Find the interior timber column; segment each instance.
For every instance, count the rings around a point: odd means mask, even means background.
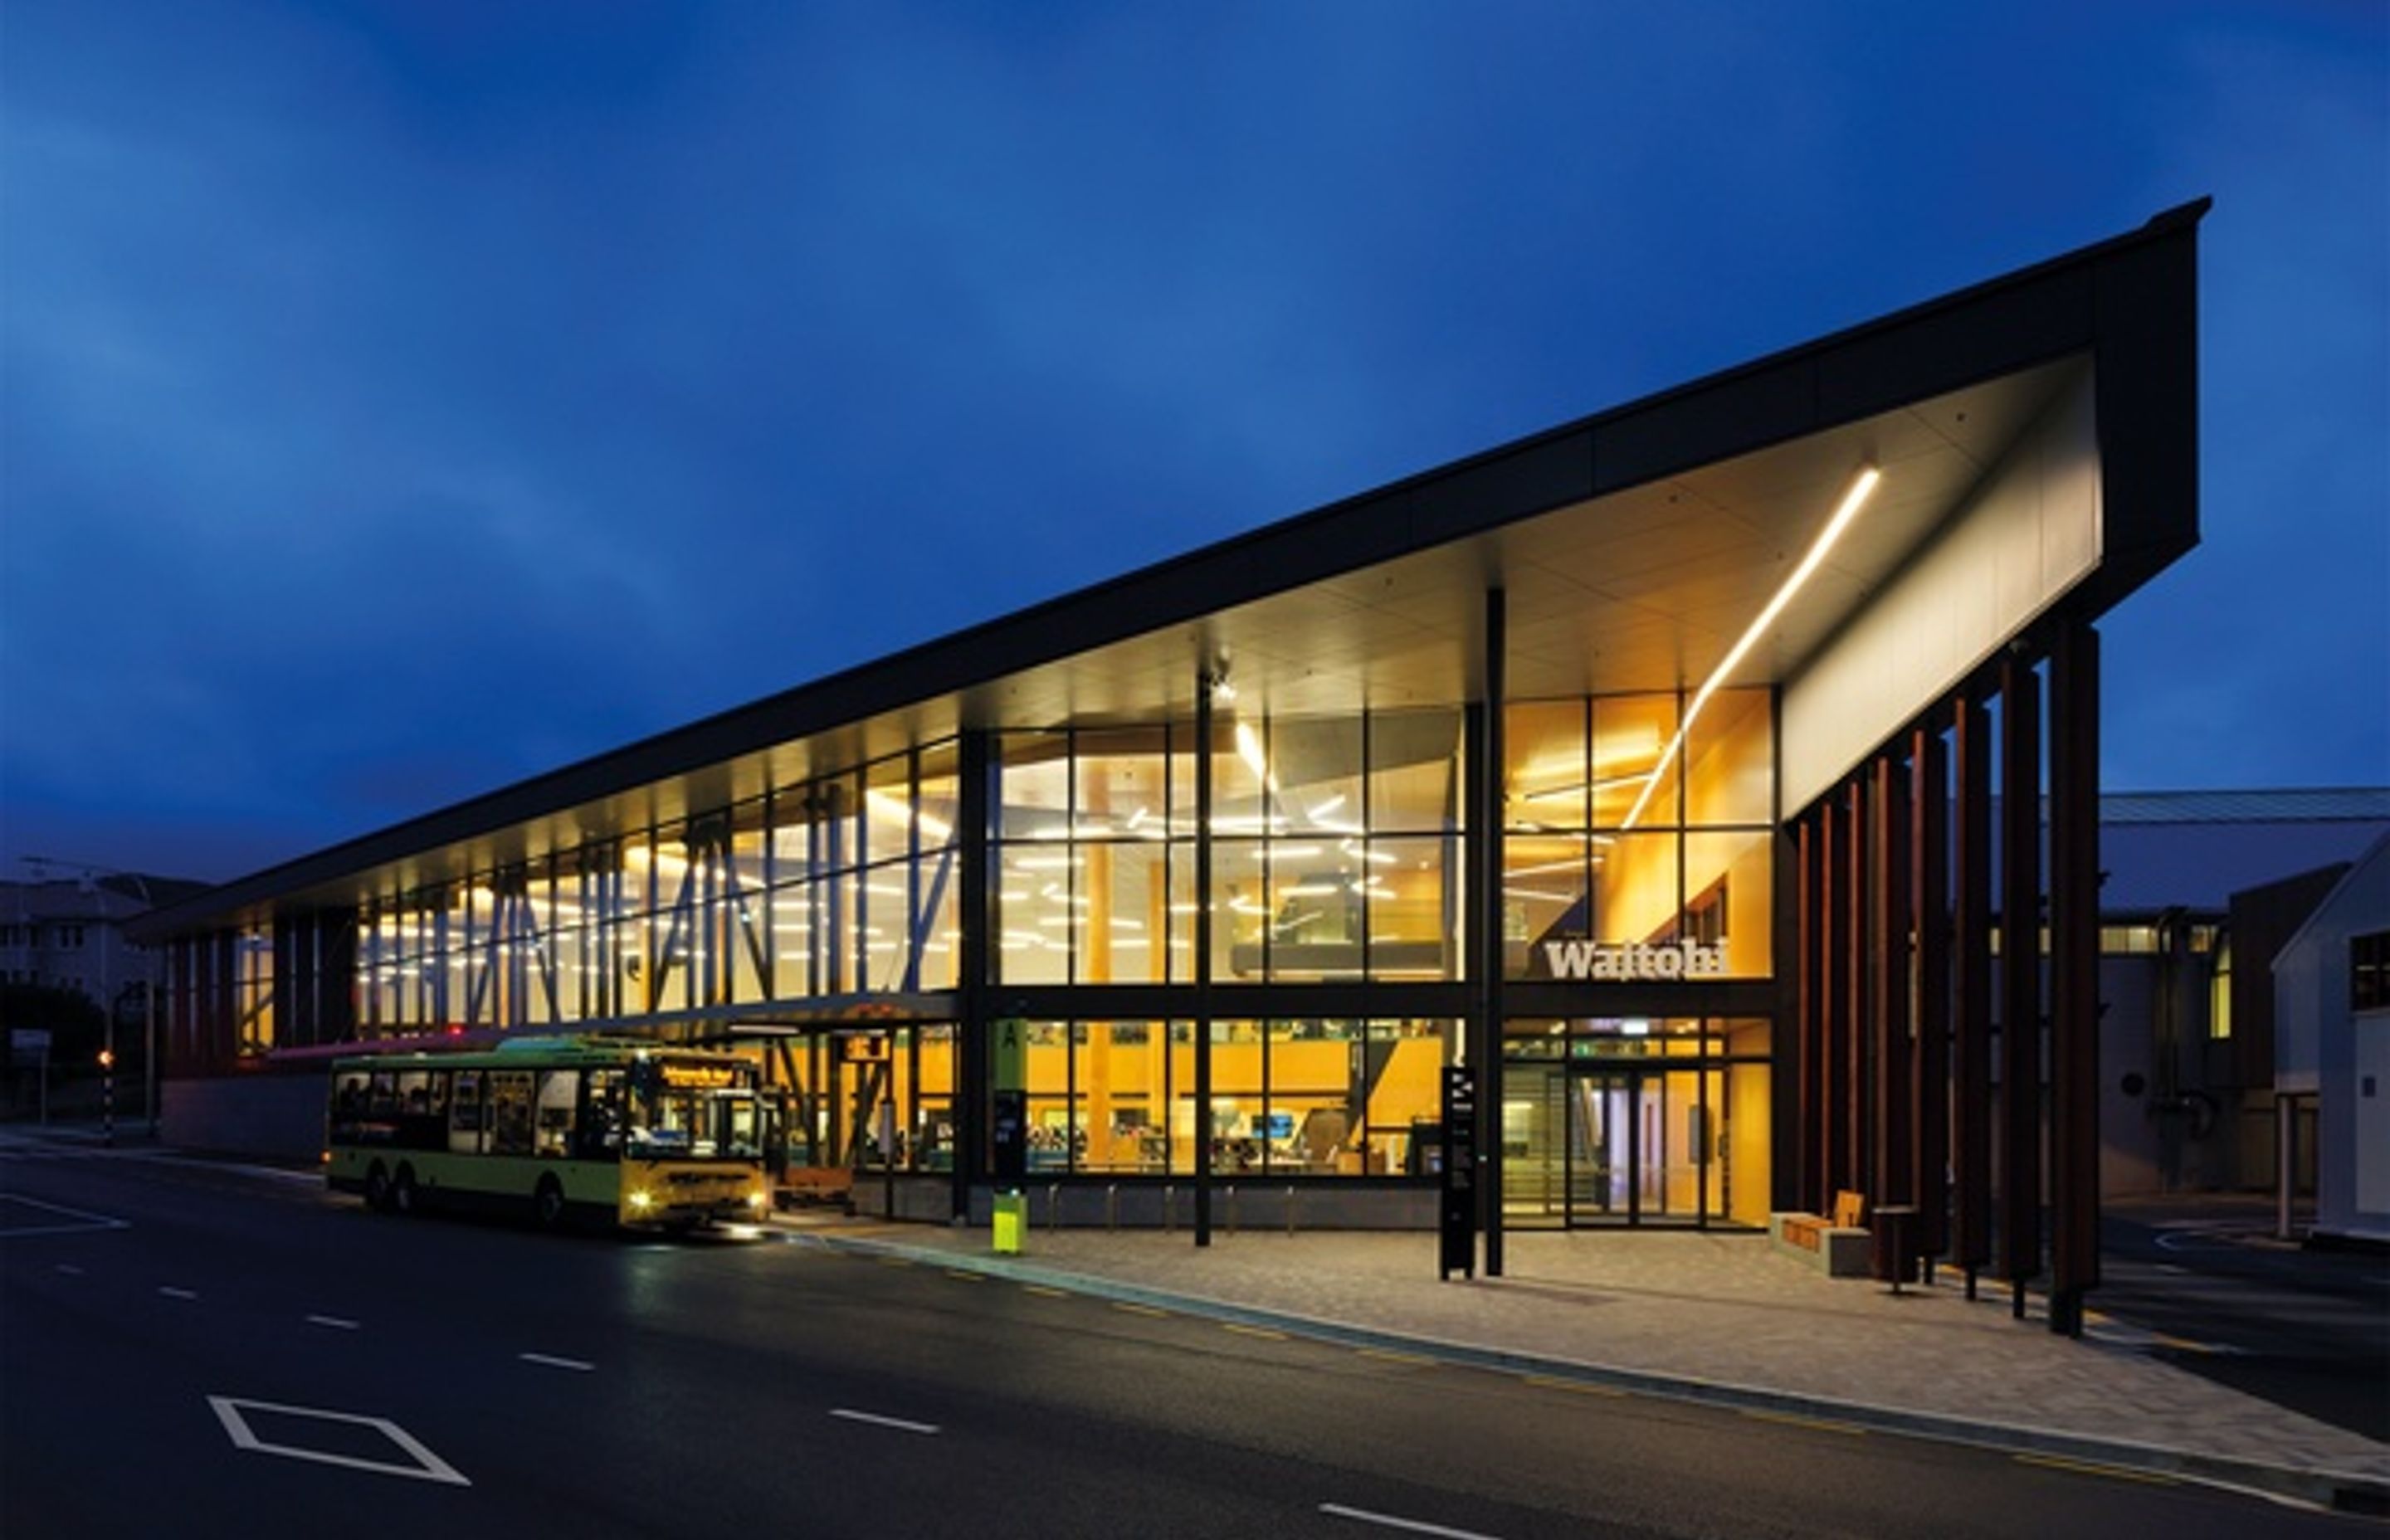
[[[1952,954],[1953,1049],[1956,1059],[1953,1092],[1953,1167],[1957,1182],[1953,1262],[1964,1270],[1968,1298],[1974,1298],[1978,1273],[1990,1263],[1991,1168],[1990,1066],[1991,979],[1991,742],[1989,712],[1971,689],[1959,697],[1954,727],[1956,822]]]
[[[2099,1216],[2099,636],[2090,624],[2069,622],[2059,633],[2050,661],[2052,1020],[2051,1023],[2052,1259],[2051,1330],[2080,1336],[2085,1293],[2100,1282]]]
[[[1917,1232],[1920,1254],[1928,1260],[1927,1279],[1931,1281],[1931,1261],[1949,1249],[1947,1219],[1949,1135],[1950,935],[1948,922],[1948,760],[1938,725],[1919,726],[1913,735],[1909,850],[1910,916],[1914,937],[1914,1045],[1911,1083],[1911,1193],[1920,1211]]]
[[[2001,939],[2002,1275],[2012,1290],[2012,1315],[2023,1318],[2027,1282],[2040,1272],[2040,1156],[2041,922],[2039,874],[2040,811],[2040,687],[2030,657],[2012,652],[2001,663]]]

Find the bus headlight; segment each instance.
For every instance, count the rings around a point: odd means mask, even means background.
[[[644,1211],[652,1206],[652,1195],[645,1190],[633,1190],[627,1197],[628,1206],[635,1211]]]
[[[767,1195],[764,1189],[751,1190],[747,1197],[747,1203],[751,1210],[761,1211],[766,1207],[768,1200]]]

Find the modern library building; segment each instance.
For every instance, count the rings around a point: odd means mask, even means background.
[[[940,1223],[989,1210],[995,1096],[1022,1094],[1028,1182],[1073,1214],[1207,1231],[1231,1187],[1253,1222],[1427,1226],[1438,1202],[1434,1136],[1447,1069],[1474,1085],[1487,1267],[1510,1230],[1591,1226],[1764,1227],[1773,1211],[1827,1212],[1840,1192],[1917,1212],[1916,1251],[2019,1282],[2052,1266],[2062,1315],[2097,1278],[2098,618],[2197,541],[2196,236],[2204,201],[2097,245],[1460,461],[261,872],[149,916],[142,938],[168,949],[166,1132],[185,1144],[314,1149],[332,1055],[593,1032],[748,1053],[785,1106],[789,1165],[846,1172],[863,1207]]]

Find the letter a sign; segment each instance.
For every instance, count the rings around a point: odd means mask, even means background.
[[[1027,1035],[1026,1023],[1019,1018],[1002,1018],[991,1023],[990,1088],[994,1090],[1026,1090]]]

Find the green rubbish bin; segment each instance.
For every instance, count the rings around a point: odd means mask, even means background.
[[[1027,1228],[1027,1200],[1024,1191],[998,1191],[994,1198],[993,1219],[993,1251],[998,1255],[1019,1254]]]

